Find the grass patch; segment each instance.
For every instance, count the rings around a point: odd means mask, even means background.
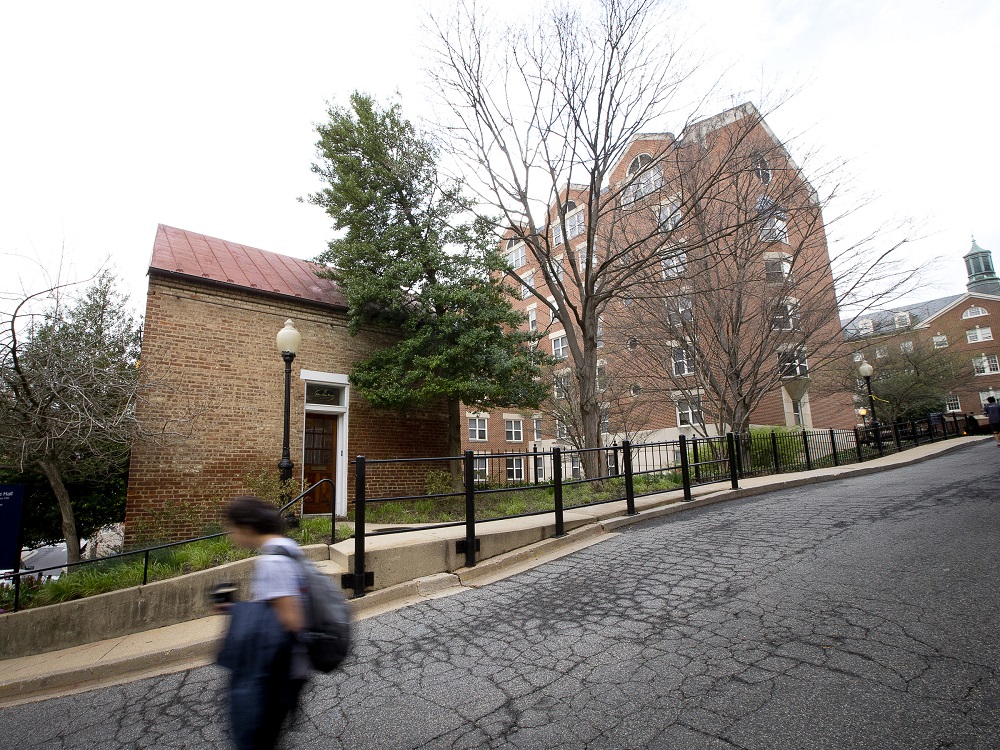
[[[134,555],[79,566],[57,579],[38,583],[32,578],[22,578],[19,607],[24,609],[80,599],[94,595],[141,585],[143,578],[144,555],[137,551]],[[162,580],[214,567],[253,556],[255,551],[235,546],[227,535],[150,552],[147,582]],[[330,542],[331,519],[327,518],[303,519],[300,528],[288,530],[289,535],[301,545]],[[0,586],[0,611],[12,611],[14,602],[14,590],[12,586]],[[348,538],[354,533],[350,526],[342,524],[336,527],[336,541]]]

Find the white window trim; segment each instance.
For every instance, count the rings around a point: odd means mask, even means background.
[[[934,349],[940,349],[949,347],[948,337],[942,334],[939,334],[932,337],[932,340]]]
[[[334,509],[336,516],[347,516],[347,492],[349,464],[347,451],[349,430],[349,412],[350,390],[349,378],[348,374],[332,373],[303,369],[299,371],[302,384],[303,402],[305,403],[305,389],[309,383],[319,383],[343,386],[343,404],[339,406],[305,404],[302,424],[302,434],[305,434],[305,416],[310,413],[323,413],[339,415],[336,424],[337,455],[335,457]],[[304,439],[299,467],[302,485],[304,489],[305,445]]]
[[[524,438],[523,419],[519,417],[515,418],[505,418],[505,442],[518,443],[524,442]],[[515,435],[520,434],[520,437],[508,437],[508,433]],[[512,426],[517,423],[516,427]],[[508,426],[510,424],[510,429]]]
[[[487,442],[489,438],[489,419],[487,415],[477,414],[467,414],[466,434],[469,442]],[[473,419],[480,420],[483,422],[483,437],[478,437],[479,428],[476,426],[477,437],[471,437],[470,432],[470,426],[468,422]]]
[[[989,313],[986,309],[976,305],[972,305],[963,312],[962,319],[970,319],[989,315]]]

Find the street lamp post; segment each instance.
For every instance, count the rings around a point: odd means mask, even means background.
[[[868,395],[869,403],[869,412],[873,418],[871,422],[875,435],[876,446],[880,456],[884,454],[881,439],[881,431],[875,408],[875,402],[871,382],[871,378],[874,371],[872,366],[868,362],[863,362],[859,367],[859,373],[864,379]]]
[[[282,455],[279,464],[279,477],[282,483],[292,479],[293,465],[290,456],[290,397],[291,367],[301,343],[301,335],[295,328],[292,320],[286,320],[284,327],[278,333],[276,339],[277,347],[280,352],[285,364],[284,397],[283,426],[283,440]]]

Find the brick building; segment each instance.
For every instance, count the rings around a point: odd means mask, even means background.
[[[854,351],[854,362],[868,361],[875,369],[876,387],[880,361],[896,354],[896,350],[908,352],[921,345],[952,358],[967,376],[952,389],[946,400],[946,411],[958,413],[982,413],[982,406],[990,395],[1000,398],[1000,343],[994,336],[992,324],[1000,314],[1000,280],[995,271],[991,252],[980,247],[973,239],[971,248],[964,258],[968,279],[966,292],[872,313],[856,320],[844,328]]]
[[[377,335],[348,335],[345,299],[332,281],[315,276],[316,266],[305,261],[162,225],[158,226],[152,256],[142,344],[142,369],[154,387],[136,409],[145,430],[181,430],[182,438],[136,444],[132,452],[125,523],[131,536],[180,537],[195,535],[216,518],[221,502],[247,489],[243,478],[277,466],[282,448],[284,365],[274,339],[288,318],[302,335],[302,346],[292,365],[290,444],[296,482],[307,486],[324,477],[334,480],[337,513],[344,515],[353,485],[348,460],[359,453],[376,459],[447,454],[447,413],[434,408],[405,417],[377,411],[351,389],[347,379],[353,362],[380,344]],[[305,512],[329,512],[331,497],[308,497]],[[422,489],[422,477],[413,475],[413,490]]]
[[[708,350],[692,323],[709,319],[724,304],[737,306],[734,314],[748,333],[768,341],[752,353],[760,369],[776,374],[762,398],[747,406],[752,424],[849,428],[856,422],[850,393],[809,388],[818,366],[843,357],[840,322],[822,219],[814,191],[752,104],[745,104],[690,126],[680,138],[668,133],[637,134],[612,169],[596,201],[587,186],[570,184],[549,209],[545,228],[518,227],[510,232],[503,246],[521,294],[515,305],[526,313],[528,327],[541,333],[540,349],[567,364],[553,369],[553,397],[543,410],[465,411],[468,426],[465,447],[480,452],[528,451],[569,445],[573,428],[559,416],[558,402],[573,390],[572,353],[557,294],[568,298],[563,308],[584,309],[584,295],[599,298],[602,279],[614,275],[613,264],[642,251],[643,237],[656,246],[646,267],[629,268],[630,275],[614,294],[598,302],[596,381],[602,399],[601,440],[606,445],[628,439],[652,442],[715,432],[710,406],[702,402],[701,376],[710,370],[718,371],[725,352]],[[655,371],[641,355],[657,346],[667,365]],[[700,173],[731,168],[732,177],[711,182]],[[665,314],[638,316],[644,298],[656,300],[647,310],[668,308]],[[742,240],[743,255],[736,259],[734,236]],[[599,226],[591,232],[590,217],[602,212]],[[732,215],[711,215],[724,206],[732,209]],[[747,161],[738,171],[723,162]]]

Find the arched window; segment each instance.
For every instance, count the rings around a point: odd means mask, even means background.
[[[626,178],[627,185],[623,197],[624,202],[629,203],[640,199],[655,192],[663,185],[662,171],[659,166],[655,165],[652,157],[648,154],[640,154],[631,161],[628,168]]]
[[[978,306],[972,306],[962,313],[962,319],[966,319],[989,315],[987,310]]]

